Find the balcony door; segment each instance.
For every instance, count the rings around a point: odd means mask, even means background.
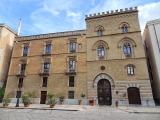
[[[24,64],[21,64],[21,69],[20,74],[25,74],[26,67],[26,63],[22,63]]]
[[[70,58],[69,63],[69,70],[70,72],[75,71],[76,67],[76,63],[75,58]]]
[[[45,63],[44,64],[44,73],[49,73],[50,65],[50,64],[51,63],[47,62]]]

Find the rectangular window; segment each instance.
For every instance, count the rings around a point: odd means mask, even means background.
[[[51,54],[51,44],[50,43],[46,45],[45,53],[47,54]]]
[[[17,99],[18,97],[18,95],[20,99],[21,97],[21,91],[17,91],[16,96]]]
[[[27,56],[28,52],[28,46],[24,46],[23,55],[23,56]]]
[[[42,87],[47,87],[47,83],[48,77],[43,77],[43,82]]]
[[[133,66],[129,66],[128,65],[127,70],[128,75],[133,75],[134,73],[134,67]]]
[[[18,88],[19,87],[20,89],[23,85],[23,78],[19,78]]]
[[[74,91],[68,91],[68,99],[74,99]]]
[[[69,87],[74,87],[74,76],[69,76]]]
[[[75,42],[71,42],[70,45],[70,52],[76,52],[76,43]]]

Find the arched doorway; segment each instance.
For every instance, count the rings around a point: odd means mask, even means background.
[[[138,88],[134,87],[130,87],[126,90],[128,91],[128,96],[129,104],[141,104],[140,93]]]
[[[112,101],[111,90],[111,86],[110,82],[106,79],[102,79],[98,81],[98,86],[97,84],[98,88],[97,86],[98,96],[98,101],[99,105],[111,105]]]

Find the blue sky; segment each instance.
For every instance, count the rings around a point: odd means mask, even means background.
[[[85,19],[85,15],[96,13],[122,9],[138,6],[139,12],[139,16],[141,28],[142,32],[144,28],[147,21],[160,18],[160,0],[0,0],[0,23],[5,23],[15,31],[17,32],[19,19],[22,19],[22,24],[20,34],[21,36],[25,36],[38,34],[42,34],[58,32],[77,30],[84,29],[86,28]]]

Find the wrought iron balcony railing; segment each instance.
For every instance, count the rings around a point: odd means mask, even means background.
[[[26,70],[18,70],[17,72],[16,70],[16,75],[19,76],[26,76]]]
[[[65,72],[67,73],[65,74],[77,74],[77,68],[67,68]]]
[[[50,69],[41,69],[39,72],[40,75],[50,75]]]

